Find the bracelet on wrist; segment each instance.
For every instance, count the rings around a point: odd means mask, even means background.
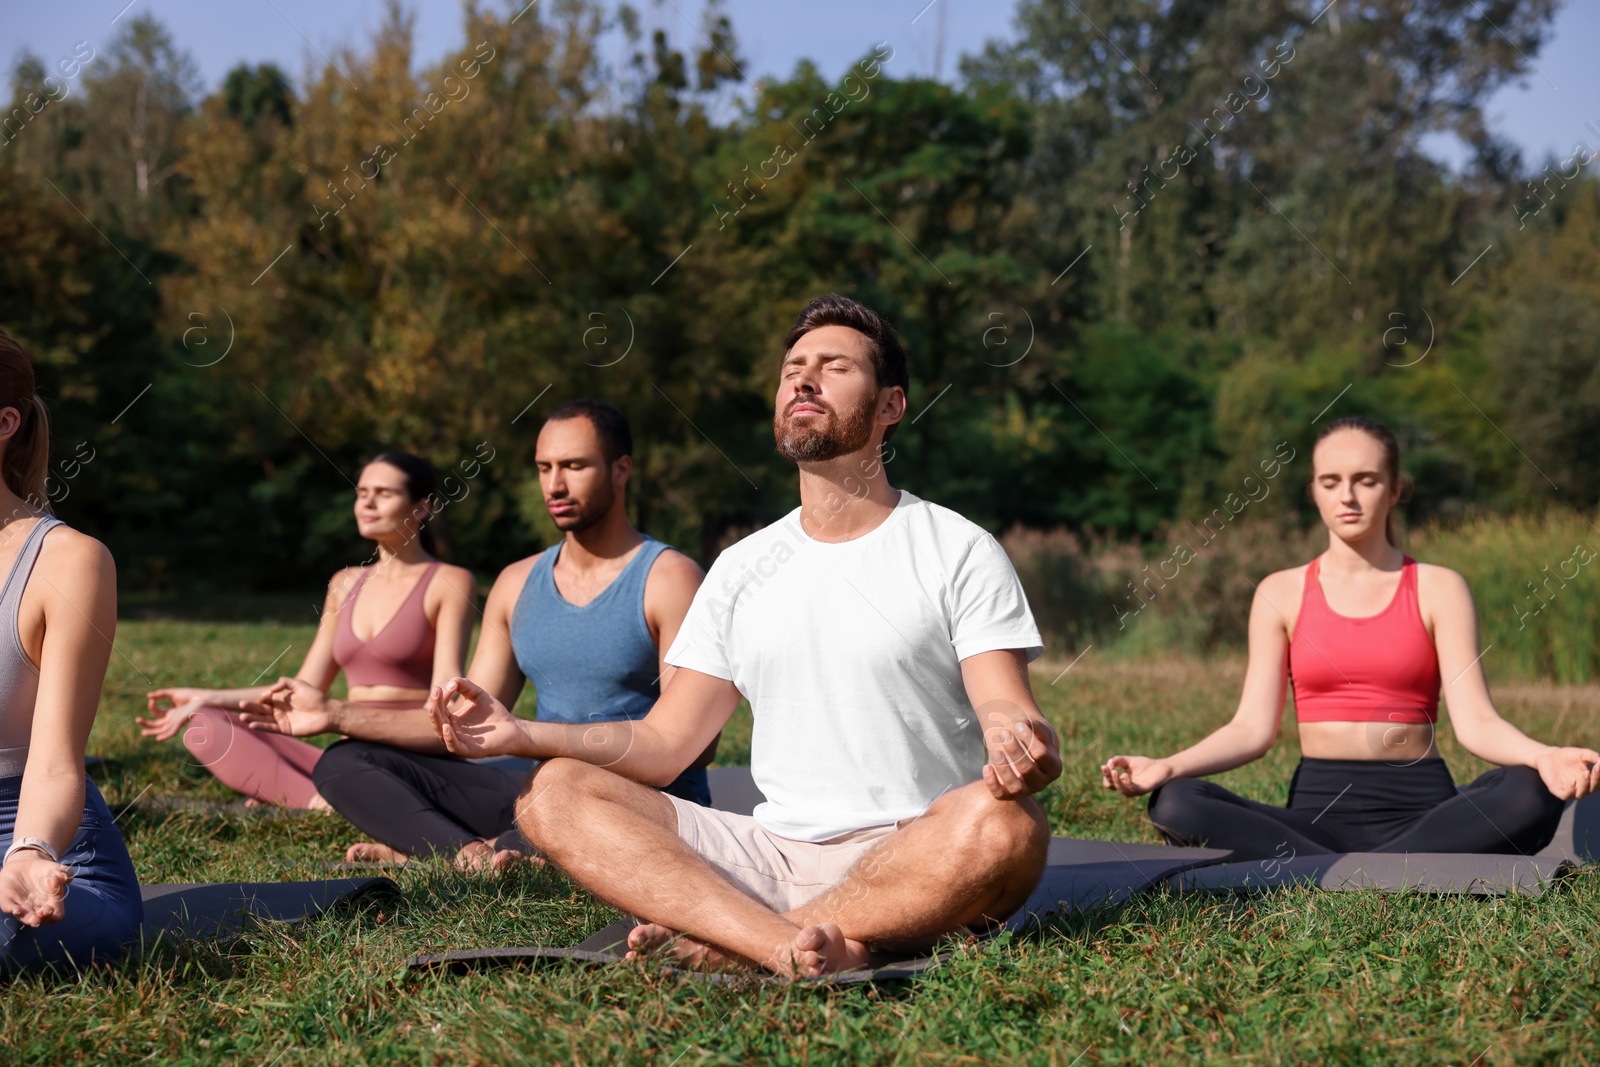
[[[14,854],[20,851],[37,851],[53,862],[59,864],[61,859],[55,849],[45,839],[34,837],[24,837],[13,842],[6,850],[0,861],[0,867],[4,866]]]

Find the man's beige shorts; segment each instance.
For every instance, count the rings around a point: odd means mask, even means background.
[[[776,911],[787,912],[804,905],[840,883],[864,855],[899,828],[899,824],[870,827],[817,843],[788,839],[765,830],[753,817],[720,811],[667,795],[677,812],[679,837],[723,876],[750,895]]]

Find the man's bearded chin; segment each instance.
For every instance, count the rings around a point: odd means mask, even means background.
[[[558,518],[552,518],[556,527],[564,533],[579,533],[592,527],[599,521],[599,517],[585,509],[580,507],[574,514]]]
[[[597,490],[596,496],[587,507],[580,504],[573,515],[560,519],[552,518],[558,529],[565,533],[580,533],[598,524],[608,515],[615,503],[616,495],[614,488],[607,483]]]
[[[798,423],[780,416],[774,420],[776,448],[781,456],[796,462],[818,462],[830,460],[860,450],[871,438],[875,398],[842,418],[830,414],[822,426],[802,422]]]

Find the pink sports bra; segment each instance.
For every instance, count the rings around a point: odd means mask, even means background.
[[[1440,674],[1435,646],[1423,623],[1418,602],[1416,561],[1404,556],[1400,584],[1387,609],[1373,617],[1357,618],[1339,615],[1328,606],[1319,581],[1319,557],[1307,567],[1301,607],[1289,649],[1290,675],[1299,722],[1343,721],[1401,723],[1435,723],[1440,695]]]
[[[364,643],[354,636],[352,623],[357,597],[373,569],[366,569],[342,604],[333,647],[334,660],[344,671],[348,686],[386,686],[426,690],[431,686],[435,632],[426,615],[424,601],[426,589],[440,564],[436,561],[428,567],[389,622]]]

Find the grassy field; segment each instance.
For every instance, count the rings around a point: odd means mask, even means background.
[[[1581,872],[1540,899],[1435,899],[1414,895],[1281,893],[1249,899],[1153,894],[1124,907],[1078,916],[1045,933],[970,947],[951,963],[897,989],[709,988],[650,969],[524,972],[409,981],[402,968],[407,955],[480,944],[574,943],[615,916],[553,871],[478,877],[427,867],[400,873],[403,895],[347,908],[297,928],[262,928],[231,943],[162,944],[149,956],[71,981],[28,977],[0,990],[0,1060],[7,1062],[475,1063],[651,1063],[676,1067],[713,1063],[1018,1063],[1072,1065],[1170,1062],[1476,1064],[1600,1062],[1593,1036],[1600,1021],[1600,873]],[[90,751],[119,761],[101,780],[143,879],[152,882],[325,878],[315,863],[337,858],[354,831],[338,817],[306,814],[272,818],[160,812],[147,802],[158,795],[227,799],[177,744],[143,743],[131,723],[149,685],[172,683],[241,685],[297,665],[310,637],[309,627],[124,621]],[[1052,685],[1062,664],[1034,675],[1042,706],[1062,731],[1068,770],[1044,797],[1056,834],[1155,841],[1141,807],[1099,790],[1094,768],[1111,751],[1159,752],[1192,740],[1231,714],[1242,662],[1112,661],[1090,654]],[[1600,740],[1600,690],[1529,686],[1498,691],[1503,712],[1536,735]],[[1222,779],[1256,798],[1281,802],[1296,754],[1291,727],[1269,758]],[[748,752],[748,720],[728,731],[721,761],[743,762]],[[1482,770],[1446,737],[1441,745],[1459,781]]]

